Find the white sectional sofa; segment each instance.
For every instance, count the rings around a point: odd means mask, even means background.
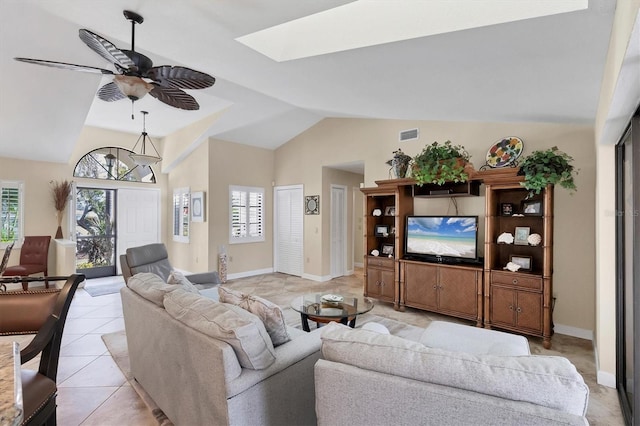
[[[316,423],[313,368],[320,355],[320,330],[308,333],[288,327],[286,331],[292,340],[274,347],[269,334],[257,316],[237,306],[218,302],[184,289],[179,285],[168,285],[158,276],[151,273],[140,273],[130,278],[121,292],[131,370],[134,377],[175,425],[312,425]]]
[[[322,358],[315,365],[316,409],[318,426],[396,425],[585,425],[589,390],[582,377],[566,358],[530,355],[527,340],[521,336],[447,323],[435,323],[425,329],[418,342],[367,330],[353,329],[333,323],[323,328]]]

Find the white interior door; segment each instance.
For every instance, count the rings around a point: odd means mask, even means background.
[[[331,216],[330,220],[331,248],[331,277],[334,278],[345,275],[346,271],[346,251],[347,236],[346,232],[347,228],[346,223],[347,210],[346,197],[347,187],[339,185],[331,185]]]
[[[117,189],[117,243],[116,247],[117,267],[117,274],[121,273],[119,255],[125,253],[126,248],[161,242],[160,231],[160,191],[153,189]]]
[[[303,270],[303,261],[304,257],[303,250],[303,189],[302,185],[274,187],[274,267],[275,271],[297,276],[302,276]]]

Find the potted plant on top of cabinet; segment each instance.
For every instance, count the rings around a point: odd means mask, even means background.
[[[408,170],[409,165],[412,159],[411,157],[403,152],[401,148],[397,149],[399,150],[393,151],[394,157],[390,160],[386,162],[392,169],[396,177],[400,179],[405,178]]]
[[[573,192],[577,190],[574,180],[574,175],[578,173],[572,164],[573,158],[555,146],[549,149],[534,151],[523,160],[520,166],[519,175],[524,175],[525,178],[521,185],[530,191],[529,196],[540,193],[548,184],[558,185]]]
[[[442,185],[448,182],[466,182],[469,178],[469,174],[465,171],[465,167],[469,161],[470,156],[462,145],[453,145],[451,141],[447,140],[442,144],[435,142],[424,147],[421,153],[420,153],[413,158],[413,166],[412,173],[417,185],[421,186],[424,184],[435,184]]]

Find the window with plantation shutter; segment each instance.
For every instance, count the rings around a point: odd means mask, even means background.
[[[17,241],[18,245],[20,244],[23,236],[24,199],[23,192],[24,183],[17,181],[4,181],[0,180],[0,198],[1,202],[0,211],[0,247],[4,248],[13,241]]]
[[[229,244],[264,241],[264,189],[255,187],[230,186],[229,194],[230,196],[230,229]]]
[[[188,243],[189,241],[189,218],[190,190],[187,186],[184,188],[180,188],[174,189],[172,205],[173,209],[173,226],[172,237],[173,241]]]

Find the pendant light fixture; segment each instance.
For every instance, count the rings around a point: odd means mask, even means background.
[[[146,111],[140,111],[143,115],[143,129],[142,133],[135,144],[132,149],[133,152],[129,155],[133,162],[138,165],[143,167],[152,165],[162,160],[150,137],[148,135],[146,131],[146,115],[149,113]],[[148,155],[146,152],[146,145],[147,139],[154,150],[156,155]],[[136,153],[136,148],[141,142],[140,153]]]

